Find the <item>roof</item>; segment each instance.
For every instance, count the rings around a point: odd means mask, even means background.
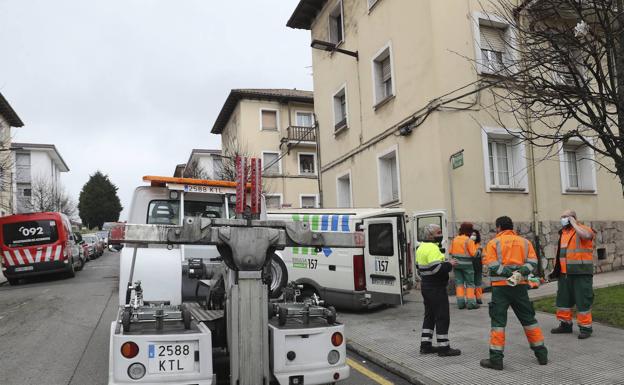
[[[177,164],[175,168],[173,177],[181,177],[185,167],[186,167],[186,164]]]
[[[212,128],[211,133],[216,134],[220,134],[226,125],[240,100],[245,99],[271,100],[285,103],[290,102],[313,103],[313,92],[294,89],[232,89],[223,106]]]
[[[327,2],[327,0],[300,0],[293,13],[287,23],[287,27],[298,29],[305,29],[310,30],[313,22],[318,14]]]
[[[211,149],[192,149],[191,153],[187,162],[186,165],[191,165],[193,162],[193,157],[196,155],[206,155],[222,157],[222,152],[221,150]]]
[[[8,102],[0,92],[0,115],[4,116],[7,121],[11,127],[20,127],[24,126],[24,124]]]
[[[49,153],[53,161],[58,165],[61,172],[68,172],[69,168],[55,146],[56,145],[50,144],[21,143],[12,142],[11,147],[14,150],[36,150],[45,151]]]

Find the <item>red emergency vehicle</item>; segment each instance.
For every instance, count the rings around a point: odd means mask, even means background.
[[[20,278],[30,277],[44,274],[63,273],[70,277],[74,276],[75,268],[79,269],[83,263],[73,236],[69,219],[63,214],[56,212],[42,212],[36,213],[17,214],[0,218],[0,257],[2,272],[12,286],[17,284]]]

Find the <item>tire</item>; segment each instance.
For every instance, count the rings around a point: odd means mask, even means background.
[[[271,256],[270,268],[271,276],[271,282],[269,288],[269,294],[270,298],[274,299],[279,298],[282,294],[283,288],[287,285],[288,281],[288,270],[285,264],[281,258],[277,254],[273,253]]]
[[[79,269],[78,267],[77,271],[81,271],[83,270],[86,263],[86,260],[84,260],[81,258],[79,258],[80,264]]]
[[[72,258],[69,264],[70,268],[68,272],[66,273],[66,277],[69,278],[73,278],[75,277],[75,273],[74,264],[73,258]]]
[[[130,325],[131,315],[130,311],[126,310],[124,310],[122,316],[122,322],[123,332],[129,332],[130,330]]]
[[[190,330],[191,328],[191,313],[185,305],[182,310],[182,319],[186,330]]]
[[[13,286],[17,286],[19,283],[19,279],[17,278],[9,278],[7,279],[9,284],[9,285]]]

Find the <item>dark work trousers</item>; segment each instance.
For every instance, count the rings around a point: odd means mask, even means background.
[[[448,331],[450,322],[449,305],[447,290],[446,286],[440,287],[426,287],[422,288],[421,292],[424,300],[425,312],[423,323],[421,338],[421,346],[431,346],[434,332],[435,331],[438,347],[449,347]]]

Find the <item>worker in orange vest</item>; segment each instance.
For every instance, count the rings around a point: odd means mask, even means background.
[[[449,251],[450,257],[458,262],[455,268],[456,300],[458,308],[462,309],[466,308],[471,309],[475,309],[480,306],[476,303],[473,261],[477,251],[476,243],[470,238],[473,232],[473,224],[469,222],[463,222],[459,229],[459,235],[452,240]]]
[[[474,241],[477,248],[477,251],[473,259],[474,279],[476,304],[481,305],[482,303],[482,298],[483,290],[482,286],[483,278],[483,263],[482,265],[483,248],[481,245],[481,236],[479,231],[475,229],[472,233],[470,239]]]
[[[527,278],[537,267],[538,260],[532,244],[526,239],[516,234],[513,230],[513,222],[511,218],[504,216],[496,219],[497,236],[487,244],[483,262],[489,269],[492,285],[492,299],[489,305],[489,311],[491,322],[489,359],[483,359],[480,363],[482,367],[499,370],[503,370],[503,361],[508,308],[511,306],[523,327],[528,341],[540,365],[546,365],[548,361],[548,353],[544,343],[544,337],[535,317],[535,312],[528,295],[528,285]]]
[[[585,339],[590,337],[592,333],[592,319],[591,308],[593,301],[593,241],[595,234],[592,229],[579,223],[576,218],[576,213],[572,210],[565,210],[561,216],[562,229],[560,233],[559,246],[555,268],[549,278],[558,278],[558,287],[556,301],[557,308],[556,316],[560,323],[558,327],[551,330],[552,334],[572,333],[572,309],[576,304],[577,312],[577,322],[580,330],[579,339]]]

